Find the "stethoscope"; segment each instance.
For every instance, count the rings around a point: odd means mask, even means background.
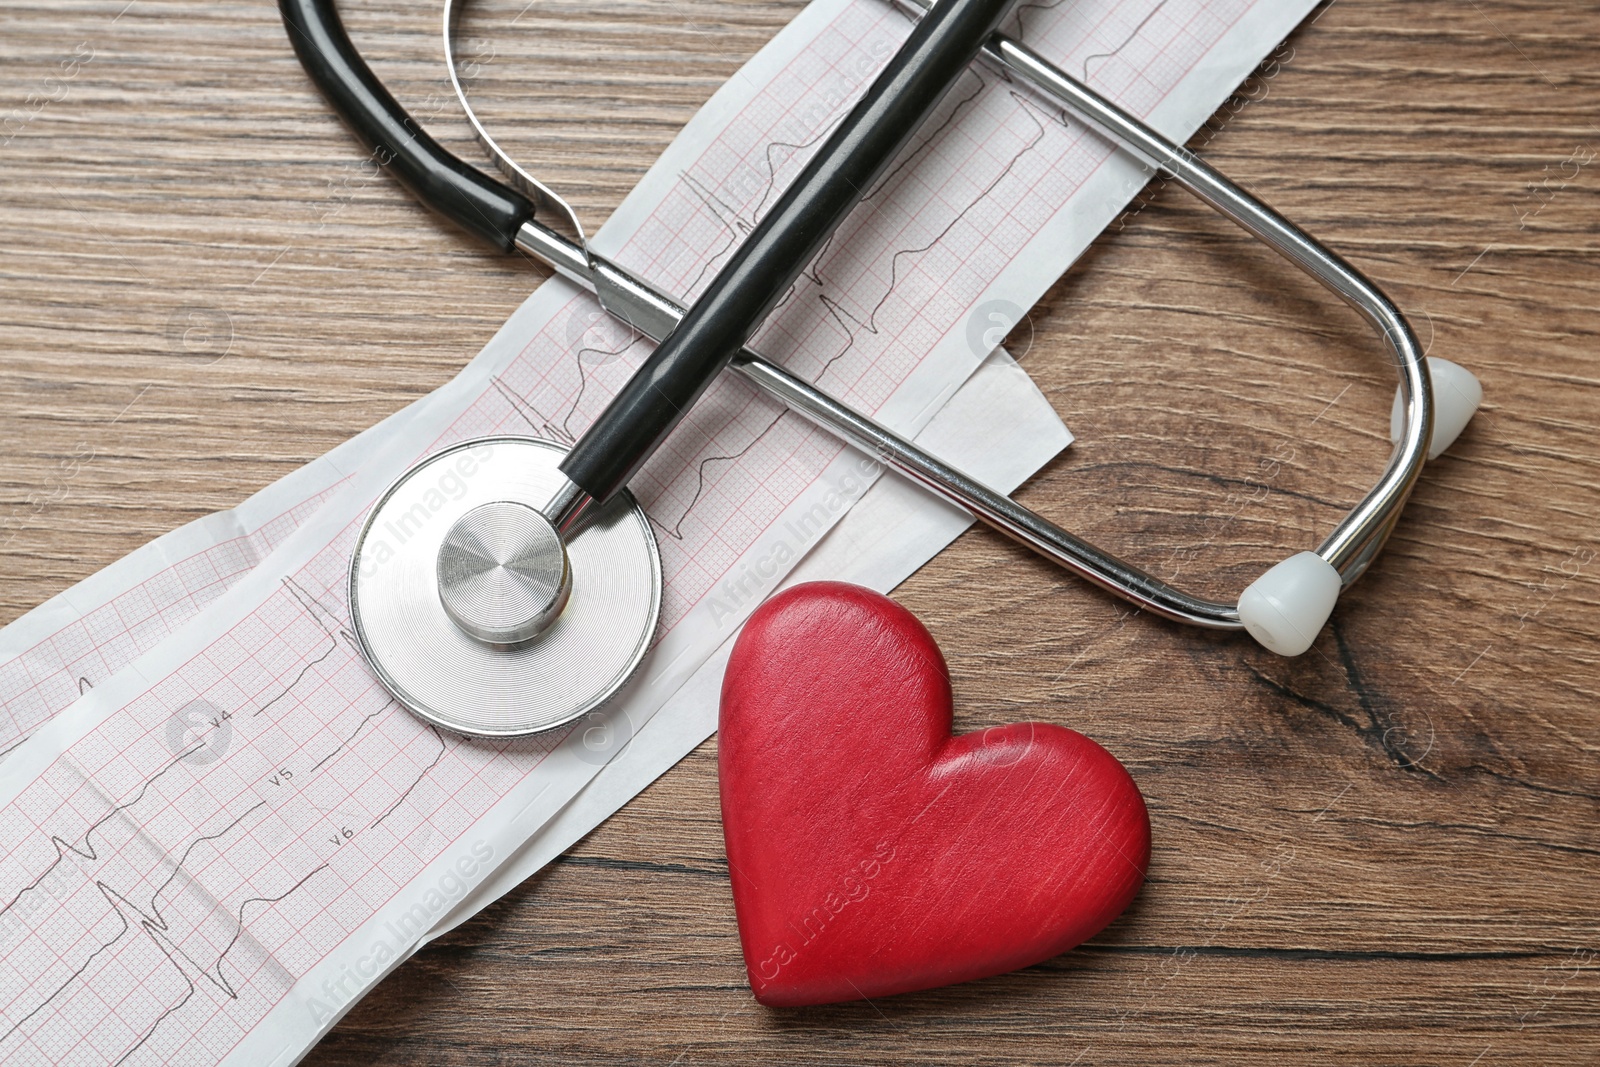
[[[1267,649],[1291,657],[1309,649],[1344,589],[1365,573],[1393,530],[1424,464],[1452,442],[1481,403],[1482,389],[1469,371],[1425,355],[1399,309],[1362,273],[1189,152],[997,29],[1013,0],[895,0],[919,20],[907,41],[690,309],[593,251],[571,206],[507,158],[473,113],[456,75],[452,42],[456,9],[446,0],[444,37],[452,82],[473,127],[511,184],[489,177],[442,148],[408,116],[356,52],[329,0],[279,0],[301,64],[378,160],[431,208],[502,250],[528,253],[597,296],[604,310],[660,343],[571,450],[525,436],[460,442],[417,463],[384,492],[361,527],[350,561],[349,594],[354,636],[373,671],[399,703],[438,725],[472,735],[512,736],[552,729],[594,711],[626,686],[651,648],[661,608],[662,568],[652,526],[626,484],[719,373],[728,367],[795,412],[1013,539],[1142,609],[1179,622],[1220,630],[1246,630]],[[1192,596],[1067,531],[961,472],[743,346],[966,66],[980,57],[1118,144],[1146,166],[1171,177],[1354,307],[1386,341],[1400,373],[1391,429],[1395,449],[1380,479],[1314,552],[1301,552],[1273,566],[1230,604]],[[449,500],[437,488],[449,477],[470,490]]]

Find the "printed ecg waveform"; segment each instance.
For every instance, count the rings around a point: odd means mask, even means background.
[[[255,566],[324,503],[341,482],[330,488],[321,488],[247,534],[216,542],[187,556],[39,641],[0,661],[0,758],[4,757],[42,723],[180,628]]]
[[[145,1052],[150,1063],[211,1062],[368,912],[363,899],[403,886],[410,871],[492,804],[512,776],[529,773],[561,737],[492,744],[447,735],[414,719],[367,679],[339,604],[311,587],[319,567],[284,583],[268,611],[233,637],[260,641],[269,625],[275,642],[258,644],[254,678],[235,664],[231,701],[213,686],[204,696],[151,695],[123,727],[159,744],[164,757],[140,774],[114,745],[122,730],[103,731],[51,767],[30,792],[62,800],[50,827],[7,857],[0,909],[0,954],[5,960],[7,1005],[0,1035],[0,1060],[123,1062]],[[13,878],[20,851],[35,860],[28,878]],[[351,696],[335,715],[322,719],[336,690]],[[61,1026],[61,1021],[93,1017],[92,1028]]]

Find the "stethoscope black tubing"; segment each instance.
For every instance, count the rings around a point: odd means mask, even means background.
[[[976,56],[1014,0],[941,0],[913,29],[910,37],[763,219],[737,249],[667,339],[654,350],[559,466],[570,480],[602,505],[626,484],[766,318],[837,227],[872,186]]]
[[[345,31],[331,0],[279,0],[280,11],[299,61],[322,92],[380,164],[396,176],[421,202],[503,251],[510,251],[520,228],[536,214],[530,198],[474,168],[443,148],[408,115],[359,55]]]
[[[727,263],[667,339],[648,357],[560,465],[568,479],[602,505],[620,491],[749,339],[844,218],[874,184],[975,57],[1015,0],[942,0],[916,24],[906,42]],[[450,154],[418,126],[380,82],[354,48],[330,0],[279,0],[281,14],[299,59],[316,84],[373,155],[425,204],[504,251],[512,249],[520,228],[536,214],[533,201]]]

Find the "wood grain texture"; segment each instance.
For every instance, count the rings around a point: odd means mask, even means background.
[[[1591,1064],[1600,1059],[1600,559],[1594,523],[1600,502],[1600,226],[1600,74],[1592,60],[1600,8],[1557,0],[1338,0],[1292,37],[1275,62],[1197,138],[1208,156],[1370,271],[1410,311],[1431,351],[1474,368],[1486,385],[1486,408],[1450,455],[1430,467],[1387,554],[1345,601],[1315,649],[1297,661],[1144,618],[984,532],[970,533],[895,593],[930,626],[952,665],[961,729],[1035,717],[1084,731],[1127,762],[1151,806],[1155,846],[1150,882],[1129,913],[1085,948],[1025,972],[921,995],[795,1012],[760,1009],[743,983],[718,821],[711,741],[555,865],[406,966],[351,1012],[310,1064],[982,1063],[987,1064]],[[518,262],[486,255],[363,167],[362,155],[300,73],[271,2],[11,1],[0,10],[0,375],[2,617],[8,619],[185,520],[225,507],[449,379],[536,283]],[[1385,462],[1390,378],[1359,322],[1179,191],[1153,187],[1036,308],[1011,342],[1080,440],[1025,489],[1023,499],[1160,572],[1230,595],[1272,561],[1317,541]],[[483,113],[513,153],[571,195],[588,222],[601,221],[705,98],[799,9],[798,0],[481,0],[467,16]],[[349,0],[346,20],[381,74],[442,139],[470,155],[468,131],[447,105],[432,2]]]

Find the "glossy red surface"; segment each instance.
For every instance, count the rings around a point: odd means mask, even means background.
[[[788,1006],[885,996],[993,975],[1037,963],[1089,939],[1119,914],[1139,891],[1149,861],[1149,820],[1142,797],[1124,767],[1097,743],[1058,725],[1025,722],[954,737],[947,666],[931,636],[907,610],[875,592],[839,583],[812,583],[783,593],[755,612],[736,644],[723,686],[718,754],[724,830],[740,934],[752,989],[765,1005]]]

